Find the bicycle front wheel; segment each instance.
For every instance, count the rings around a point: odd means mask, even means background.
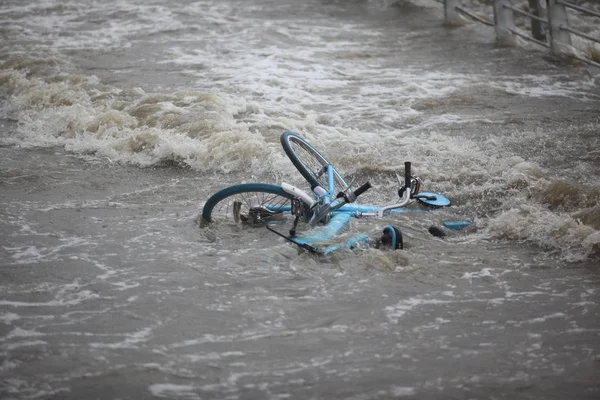
[[[284,221],[293,219],[292,206],[303,206],[307,211],[307,207],[292,195],[284,191],[280,186],[260,183],[249,183],[236,185],[222,189],[209,198],[203,208],[201,218],[201,225],[216,221],[222,221],[254,225],[259,225],[276,221]]]
[[[338,192],[346,189],[348,185],[345,179],[337,170],[320,152],[304,139],[298,135],[289,131],[283,133],[280,138],[283,149],[296,168],[309,183],[312,189],[317,186],[321,186],[326,190],[334,195]],[[327,169],[328,165],[332,165],[333,173],[333,187],[329,187]]]

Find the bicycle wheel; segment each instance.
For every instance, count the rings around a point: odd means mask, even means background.
[[[260,183],[250,183],[231,186],[223,189],[211,196],[204,205],[201,216],[201,225],[218,220],[254,225],[259,225],[275,221],[284,221],[293,219],[292,207],[304,207],[303,211],[308,212],[308,207],[294,196],[284,191],[280,186]]]
[[[344,190],[349,186],[344,178],[333,165],[334,187],[330,188],[328,182],[327,166],[331,164],[323,155],[304,139],[298,135],[288,131],[283,133],[280,138],[284,151],[297,169],[309,183],[312,189],[319,185],[329,192],[335,195],[339,191]]]

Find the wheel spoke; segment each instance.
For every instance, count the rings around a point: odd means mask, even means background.
[[[319,184],[321,186],[326,189],[331,189],[330,191],[335,192],[346,189],[348,185],[342,175],[333,166],[334,180],[334,188],[329,188],[328,183],[327,171],[330,164],[328,160],[324,157],[315,149],[302,139],[295,136],[289,136],[288,139],[290,147],[297,159],[308,172]]]
[[[272,220],[280,220],[288,218],[292,218],[291,210],[293,197],[285,192],[278,186],[266,184],[244,184],[235,186],[226,189],[212,196],[207,202],[203,211],[203,219],[210,221],[215,219],[220,220],[229,220],[236,223],[243,222],[251,224],[266,222]]]

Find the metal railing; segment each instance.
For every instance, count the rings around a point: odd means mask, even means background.
[[[571,40],[571,34],[579,37],[600,44],[600,39],[569,26],[567,8],[594,17],[600,18],[600,13],[569,2],[565,0],[546,0],[546,10],[541,7],[540,0],[528,0],[530,12],[513,6],[512,0],[493,0],[493,22],[462,7],[461,0],[435,0],[443,4],[444,8],[445,24],[450,25],[460,25],[464,24],[463,15],[482,24],[494,27],[496,32],[496,42],[502,45],[516,45],[516,38],[518,37],[550,49],[552,53],[558,56],[568,56],[599,68],[600,64],[590,58],[578,55],[574,50]],[[515,25],[515,14],[519,16],[526,16],[531,22],[531,35],[518,29]]]
[[[489,26],[494,26],[494,22],[483,18],[462,8],[458,6],[457,5],[456,9],[459,13],[468,17],[474,20]]]

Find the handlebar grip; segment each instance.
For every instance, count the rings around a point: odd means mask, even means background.
[[[407,187],[410,187],[411,183],[411,177],[412,179],[411,170],[411,162],[405,162],[405,181],[404,185]]]
[[[369,189],[371,188],[371,186],[370,182],[367,182],[354,191],[354,195],[358,197]]]

